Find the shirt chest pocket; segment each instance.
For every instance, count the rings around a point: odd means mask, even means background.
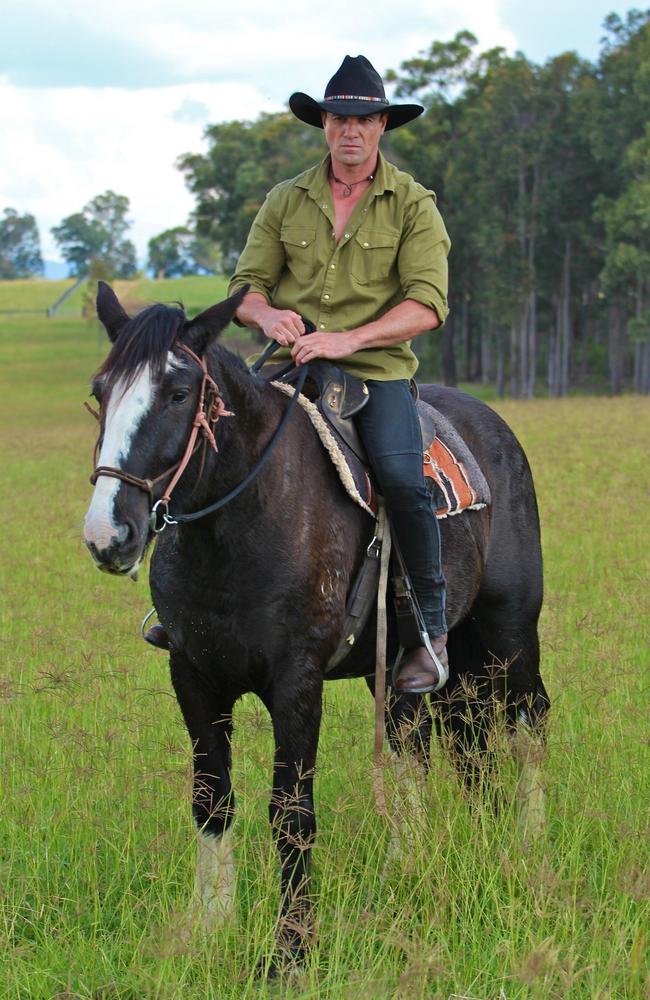
[[[399,245],[399,235],[396,231],[362,230],[355,235],[350,247],[350,272],[355,281],[364,285],[382,282],[387,279],[394,265]]]
[[[284,248],[288,270],[298,279],[308,279],[313,276],[315,264],[315,241],[316,233],[315,228],[291,226],[283,226],[280,233],[280,238]]]

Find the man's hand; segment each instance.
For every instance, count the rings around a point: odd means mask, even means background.
[[[277,310],[269,307],[268,315],[264,316],[260,325],[264,333],[269,339],[273,339],[283,346],[289,346],[295,343],[306,331],[300,315],[290,310]]]
[[[337,360],[350,356],[356,349],[352,330],[347,332],[317,332],[299,337],[295,342],[291,352],[294,362],[298,365],[305,364],[318,358],[322,358],[330,360]]]

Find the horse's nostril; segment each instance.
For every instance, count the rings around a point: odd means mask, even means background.
[[[126,518],[119,528],[119,540],[120,544],[131,543],[137,536],[137,531],[135,522],[128,518]]]

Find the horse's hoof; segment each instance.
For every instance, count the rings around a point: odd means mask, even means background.
[[[306,973],[303,950],[295,954],[288,952],[278,953],[269,958],[260,960],[257,966],[257,977],[270,984],[275,983],[294,982]]]
[[[224,907],[221,901],[212,900],[206,903],[196,900],[191,904],[186,913],[184,923],[185,933],[194,936],[211,937],[234,920],[234,910],[232,906]]]

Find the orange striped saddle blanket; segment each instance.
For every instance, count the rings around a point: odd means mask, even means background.
[[[417,402],[423,441],[423,469],[426,481],[430,483],[436,516],[440,519],[455,515],[469,509],[482,509],[491,503],[489,486],[469,447],[448,419],[441,412],[422,400]],[[331,424],[325,420],[315,404],[304,396],[300,396],[299,401],[315,428],[338,473],[343,486],[351,498],[360,506],[374,516],[376,512],[375,492],[367,468]],[[274,386],[286,394],[293,394],[292,387],[273,381]]]

